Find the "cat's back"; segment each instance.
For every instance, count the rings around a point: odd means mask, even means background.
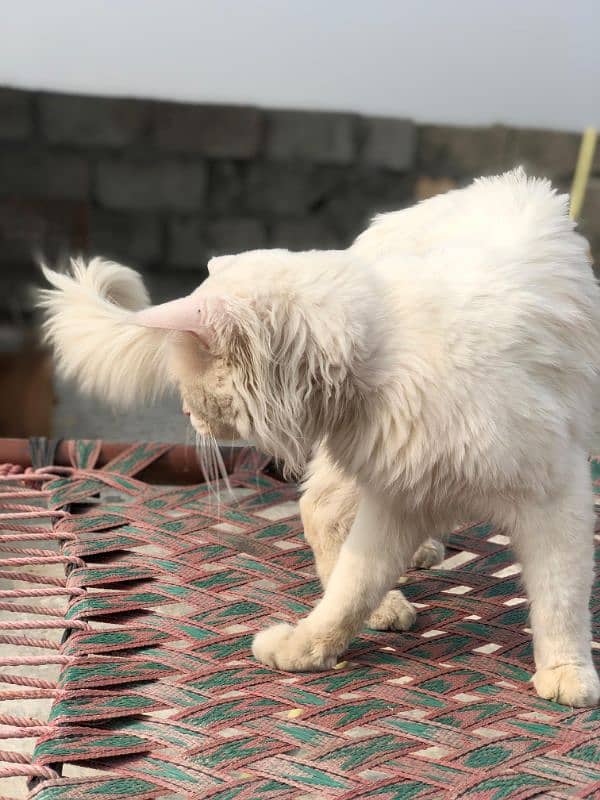
[[[351,249],[366,260],[375,261],[390,255],[410,254],[420,256],[463,249],[479,249],[483,257],[495,253],[506,260],[510,255],[518,259],[542,261],[552,244],[570,242],[573,246],[580,238],[574,232],[574,225],[568,216],[568,196],[558,194],[547,180],[528,177],[522,167],[498,176],[478,179],[468,186],[423,201],[409,208],[376,216],[369,227],[357,238]]]
[[[453,306],[465,324],[470,316],[482,314],[501,315],[535,314],[536,309],[545,317],[560,316],[576,309],[591,317],[597,318],[600,294],[591,268],[588,243],[575,230],[575,225],[568,215],[568,196],[557,194],[548,181],[527,177],[522,168],[496,177],[479,179],[469,186],[428,200],[408,209],[379,216],[351,247],[352,251],[370,266],[383,282],[391,302],[395,298],[402,307],[418,298],[434,309],[445,308],[448,317]]]
[[[591,268],[587,243],[577,232],[568,215],[568,198],[557,194],[547,181],[528,178],[521,169],[498,177],[482,179],[467,187],[403,211],[380,217],[356,242],[357,252],[370,262],[383,288],[381,300],[390,320],[390,339],[402,353],[409,348],[431,385],[442,385],[467,409],[472,393],[488,392],[491,405],[516,406],[518,401],[525,409],[543,405],[546,417],[572,418],[579,403],[575,397],[591,395],[599,365],[597,342],[600,335],[600,293]]]
[[[577,232],[568,215],[568,198],[558,195],[547,181],[528,178],[521,169],[501,176],[476,181],[471,186],[425,202],[413,208],[379,217],[353,246],[357,256],[370,263],[382,289],[379,296],[388,322],[388,339],[399,397],[411,396],[410,408],[419,410],[410,426],[411,436],[406,446],[421,454],[438,453],[441,443],[461,464],[465,453],[499,465],[497,475],[508,471],[502,455],[519,453],[520,477],[533,470],[539,443],[559,454],[573,440],[586,441],[591,401],[599,365],[597,343],[600,332],[600,294],[591,268],[587,243]]]

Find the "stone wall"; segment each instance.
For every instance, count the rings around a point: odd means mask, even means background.
[[[532,172],[550,177],[568,191],[577,156],[579,135],[502,127],[466,128],[417,125],[406,119],[368,118],[352,114],[297,111],[273,111],[247,107],[197,105],[69,95],[0,89],[0,316],[9,317],[29,309],[28,286],[38,281],[33,256],[40,253],[53,260],[71,253],[103,254],[143,269],[156,299],[192,289],[203,277],[208,256],[268,245],[294,248],[346,246],[374,212],[401,207],[481,174],[490,174],[524,163]],[[600,248],[600,158],[598,154],[582,221],[597,253]]]

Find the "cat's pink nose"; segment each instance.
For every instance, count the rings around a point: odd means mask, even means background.
[[[191,414],[191,413],[188,407],[187,407],[184,403],[182,409],[184,415],[188,416],[188,418]]]

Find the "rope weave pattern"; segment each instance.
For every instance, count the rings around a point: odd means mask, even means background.
[[[321,798],[391,800],[514,800],[600,797],[600,709],[573,710],[536,697],[529,683],[532,655],[525,598],[506,537],[482,523],[453,532],[444,567],[410,574],[403,590],[420,609],[415,629],[403,634],[364,630],[335,669],[325,673],[293,675],[274,671],[254,662],[249,649],[253,634],[274,620],[292,620],[307,612],[320,593],[298,514],[296,489],[264,472],[266,462],[250,449],[238,451],[229,464],[236,502],[218,503],[206,486],[152,487],[134,476],[169,449],[167,445],[135,444],[102,469],[95,469],[100,443],[81,441],[71,443],[72,468],[44,467],[23,472],[11,465],[0,466],[0,644],[0,740],[0,779],[7,779],[11,794],[0,793],[0,800],[29,796],[38,800],[107,799],[316,800]],[[600,586],[596,586],[593,602],[596,641],[600,640]],[[32,702],[51,704],[50,713],[39,719],[26,713]],[[15,777],[28,784],[28,794],[14,794]],[[31,756],[22,755],[21,739],[32,741]],[[593,462],[597,489],[600,493],[600,464]]]

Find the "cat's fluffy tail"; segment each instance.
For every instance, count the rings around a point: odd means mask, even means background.
[[[42,265],[43,274],[54,288],[38,291],[38,305],[47,311],[43,328],[45,339],[54,347],[60,372],[66,377],[75,378],[82,390],[106,399],[113,405],[123,407],[154,398],[168,386],[166,347],[168,335],[164,330],[140,327],[132,322],[132,313],[149,305],[149,297],[139,274],[130,268],[95,257],[88,263],[81,259],[71,259],[71,274],[58,273]]]

